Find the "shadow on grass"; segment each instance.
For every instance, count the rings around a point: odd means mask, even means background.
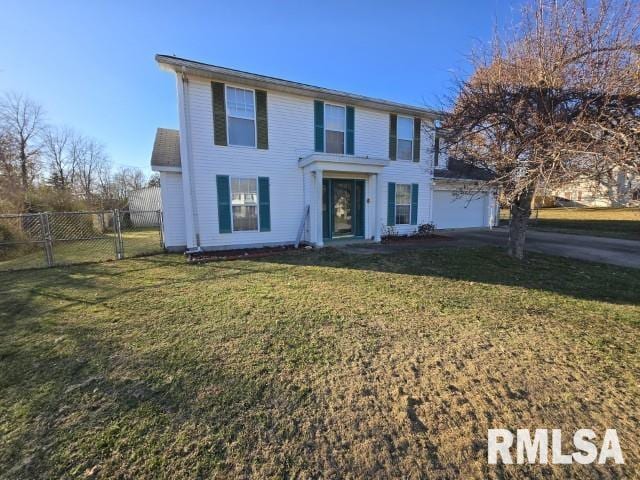
[[[425,249],[411,246],[405,250],[390,254],[360,254],[346,253],[338,249],[328,248],[305,255],[288,256],[281,255],[255,260],[266,263],[352,269],[411,275],[428,276],[498,285],[521,287],[526,289],[548,291],[581,299],[602,301],[619,304],[640,305],[640,270],[588,262],[541,254],[529,253],[523,262],[508,257],[503,249],[495,247],[461,247],[449,246]]]
[[[507,256],[502,249],[495,247],[458,247],[452,246],[424,249],[419,246],[409,246],[392,254],[357,254],[332,248],[309,252],[303,251],[291,252],[244,261],[221,261],[195,265],[187,264],[180,255],[165,255],[130,259],[127,263],[91,264],[38,271],[36,281],[33,272],[23,271],[0,275],[0,298],[11,290],[22,293],[14,296],[0,316],[10,322],[12,317],[39,306],[37,299],[47,297],[58,301],[59,305],[52,309],[50,304],[38,313],[63,310],[77,304],[99,305],[121,296],[162,287],[191,285],[195,289],[199,283],[216,282],[245,275],[263,275],[286,272],[289,266],[314,266],[435,277],[547,291],[582,299],[621,304],[640,305],[640,270],[587,262],[540,254],[530,253],[524,261],[517,261]],[[117,278],[132,275],[146,276],[144,284],[133,286],[121,286]],[[148,281],[147,272],[158,268],[165,274],[153,276],[153,281]],[[172,275],[165,267],[179,268],[181,275]]]
[[[454,246],[432,249],[411,248],[391,255],[351,255],[336,249],[308,252],[293,252],[257,259],[189,265],[179,256],[149,257],[110,264],[95,264],[0,276],[0,388],[5,406],[12,407],[0,419],[19,419],[0,443],[0,466],[16,478],[79,476],[96,464],[114,476],[207,476],[217,470],[234,477],[232,459],[252,457],[256,438],[269,438],[270,445],[296,445],[296,449],[273,449],[280,463],[268,476],[283,477],[296,474],[287,470],[287,462],[305,461],[305,448],[312,449],[314,440],[297,444],[299,413],[318,402],[311,392],[287,380],[278,369],[279,350],[268,345],[259,347],[263,353],[252,358],[242,341],[245,330],[236,331],[232,343],[243,356],[232,357],[199,330],[185,331],[191,319],[187,316],[181,325],[155,325],[145,317],[152,305],[140,310],[125,296],[165,287],[198,289],[200,285],[246,276],[299,275],[297,267],[320,267],[450,279],[519,287],[537,291],[548,291],[577,298],[632,305],[640,304],[640,271],[533,254],[524,262],[515,262],[495,247],[459,248]],[[68,320],[64,315],[51,316],[76,306],[114,308],[116,313],[137,315],[139,321],[123,325],[118,331],[111,323],[110,310],[94,323],[90,312],[83,312],[84,318]],[[441,468],[437,455],[430,460],[434,472]],[[262,343],[264,336],[258,328],[252,335]],[[211,341],[214,348],[201,348]],[[202,442],[194,447],[193,437]],[[297,321],[290,309],[285,312]],[[108,303],[122,298],[115,306]],[[242,471],[248,477],[255,472]]]
[[[569,232],[574,230],[595,235],[607,235],[618,236],[622,238],[635,239],[640,239],[640,220],[581,220],[540,218],[530,220],[530,227],[534,228],[560,230]]]
[[[13,318],[26,314],[49,314],[65,310],[80,304],[91,305],[99,305],[126,295],[167,286],[179,287],[185,285],[193,285],[195,289],[198,284],[225,280],[225,276],[234,277],[257,274],[268,274],[284,269],[257,269],[228,262],[209,263],[204,266],[186,264],[180,256],[161,256],[141,257],[129,260],[125,268],[121,262],[104,264],[95,263],[33,271],[16,271],[0,275],[0,303],[5,303],[1,297],[15,292],[10,302],[6,302],[6,308],[0,312],[0,321],[11,323]],[[144,285],[129,287],[118,285],[118,277],[141,274],[157,268],[176,267],[186,268],[187,275],[177,278],[171,275],[156,277],[153,282],[146,281]],[[37,301],[45,299],[57,300],[58,306],[51,308],[49,304]],[[105,282],[105,278],[114,281],[109,283]],[[47,305],[46,309],[38,304]]]
[[[0,466],[8,478],[46,478],[81,477],[96,464],[105,470],[147,477],[171,475],[158,459],[172,456],[174,475],[204,476],[221,469],[219,464],[227,457],[229,446],[248,455],[252,447],[241,433],[248,423],[254,428],[264,422],[277,423],[278,419],[272,416],[272,405],[297,407],[310,401],[305,392],[279,382],[277,366],[264,365],[259,372],[226,366],[222,358],[216,353],[176,348],[169,342],[143,351],[134,351],[121,341],[105,338],[104,325],[93,327],[76,323],[65,325],[63,336],[56,325],[31,318],[12,325],[10,333],[15,337],[29,337],[31,341],[18,344],[5,342],[0,348],[0,356],[3,366],[0,382],[4,406],[11,405],[0,417],[8,434],[0,443]],[[194,444],[189,432],[196,438],[208,439],[196,460],[186,453]],[[288,433],[271,429],[270,433],[277,437]],[[16,423],[5,423],[11,418],[18,419]],[[292,439],[280,438],[282,444]],[[286,475],[286,469],[275,474]]]

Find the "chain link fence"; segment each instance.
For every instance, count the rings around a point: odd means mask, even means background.
[[[128,257],[160,253],[164,251],[162,232],[162,212],[158,210],[139,211],[117,210],[106,211],[56,212],[0,215],[0,271],[16,270],[122,259]]]

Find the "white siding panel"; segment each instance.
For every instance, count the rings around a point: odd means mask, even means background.
[[[421,129],[421,148],[420,163],[407,160],[400,160],[390,161],[390,165],[384,169],[382,174],[383,186],[383,196],[382,200],[384,205],[382,224],[387,225],[388,187],[389,182],[409,184],[414,183],[419,184],[417,225],[431,222],[432,161],[430,140]],[[395,230],[401,235],[412,233],[418,229],[416,225],[398,225]],[[385,143],[386,152],[385,156],[388,156],[388,134]],[[384,131],[388,132],[388,115],[384,113],[387,125]]]
[[[162,205],[163,209],[163,232],[165,244],[167,248],[178,247],[184,247],[186,244],[185,227],[184,210],[184,201],[182,181],[182,175],[178,173],[161,172],[160,176]]]
[[[191,149],[194,176],[193,180],[198,214],[201,246],[213,248],[231,246],[288,243],[294,242],[302,219],[305,202],[310,202],[311,177],[303,178],[303,171],[298,165],[298,159],[314,152],[314,122],[313,99],[269,91],[267,96],[269,149],[263,150],[252,148],[214,145],[211,87],[209,81],[191,77],[189,81],[189,108],[191,123]],[[239,232],[220,234],[218,228],[216,175],[270,177],[271,232]],[[394,161],[382,171],[382,204],[380,224],[386,224],[388,182],[419,184],[419,197],[418,224],[430,222],[431,218],[431,167],[432,157],[428,138],[423,133],[421,162]],[[355,107],[355,155],[388,158],[389,113]],[[416,226],[398,227],[399,233],[408,233],[415,230]],[[376,193],[372,185],[367,193],[372,197]],[[184,220],[180,224],[184,243]],[[372,207],[367,209],[373,219],[374,212]],[[309,227],[304,236],[309,240]]]
[[[269,150],[261,150],[255,148],[213,145],[213,134],[211,86],[209,82],[191,81],[190,86],[192,129],[192,151],[195,173],[194,178],[200,227],[200,239],[202,247],[212,247],[247,244],[286,243],[294,241],[302,218],[303,204],[303,190],[302,169],[298,167],[298,156],[309,154],[313,149],[313,100],[269,92],[267,98]],[[218,228],[217,197],[215,182],[216,175],[270,177],[271,232],[239,232],[220,234]]]

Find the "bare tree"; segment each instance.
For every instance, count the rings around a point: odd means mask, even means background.
[[[149,177],[149,178],[147,182],[147,187],[160,187],[160,174],[156,172]]]
[[[16,151],[15,144],[12,137],[4,130],[0,130],[0,174],[3,178],[14,181],[18,178],[18,167],[15,154]]]
[[[444,125],[448,134],[450,156],[470,164],[492,170],[496,176],[488,185],[499,188],[510,206],[509,254],[523,259],[525,236],[533,198],[537,187],[554,188],[581,178],[595,178],[613,169],[640,172],[640,76],[639,7],[638,2],[606,0],[532,0],[523,10],[523,20],[516,28],[502,35],[496,34],[489,50],[474,52],[471,56],[474,72],[469,79],[460,82],[451,115],[446,118]]]
[[[13,138],[4,131],[0,131],[0,213],[8,213],[22,210],[24,206],[24,192],[21,187],[19,179],[19,169],[16,154],[16,150]]]
[[[39,137],[43,128],[44,115],[41,106],[37,104],[28,98],[18,94],[7,94],[0,106],[0,121],[3,131],[12,138],[17,151],[20,179],[23,190],[27,190],[31,186],[37,170],[40,151],[40,144]]]
[[[102,145],[94,140],[88,140],[85,144],[84,154],[79,158],[78,179],[82,194],[87,201],[92,201],[98,181],[99,172],[107,165],[109,161]]]
[[[130,191],[140,189],[144,187],[146,183],[146,179],[144,174],[139,168],[122,167],[113,175],[113,180],[118,198],[125,199]]]
[[[49,164],[49,174],[54,187],[62,189],[66,189],[72,186],[75,176],[77,164],[77,160],[70,152],[74,136],[73,132],[66,128],[49,127],[45,132],[43,138],[42,147],[44,156]]]

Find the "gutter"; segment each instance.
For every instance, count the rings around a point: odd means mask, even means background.
[[[227,68],[167,55],[158,54],[154,57],[161,69],[168,71],[196,76],[202,78],[235,83],[298,95],[345,103],[368,108],[437,120],[447,115],[444,111],[404,104],[386,100],[311,85]]]

